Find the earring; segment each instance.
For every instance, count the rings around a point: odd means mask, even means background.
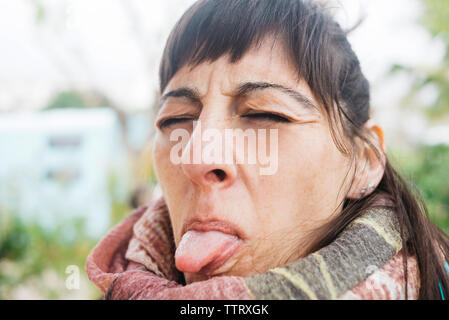
[[[365,197],[363,196],[367,193],[366,192],[371,190],[374,189],[374,183],[371,183],[367,186],[369,187],[364,187],[361,191],[361,197]]]

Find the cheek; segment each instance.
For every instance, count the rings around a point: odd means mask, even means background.
[[[157,134],[153,144],[153,160],[154,168],[157,178],[158,182],[160,183],[163,190],[168,186],[167,180],[170,176],[169,171],[173,170],[173,166],[169,159],[170,149],[170,145],[166,139],[158,133]]]
[[[328,199],[334,196],[341,186],[342,178],[346,172],[346,167],[344,157],[338,150],[331,137],[326,130],[314,130],[314,135],[304,135],[304,139],[297,139],[295,149],[299,151],[295,154],[290,152],[288,159],[294,159],[294,163],[287,164],[293,169],[292,176],[297,176],[298,185],[307,196],[313,201],[320,201],[319,199]]]
[[[181,166],[173,164],[170,160],[170,155],[171,145],[168,140],[163,137],[156,136],[153,146],[153,162],[157,180],[161,187],[163,195],[169,211],[176,239],[177,237],[177,231],[182,223],[182,211],[179,207],[183,202],[182,197],[185,193],[186,184],[184,182]]]
[[[306,128],[293,132],[289,132],[279,137],[279,169],[277,174],[266,178],[265,183],[271,197],[280,199],[283,201],[276,201],[279,212],[285,212],[284,218],[286,224],[296,221],[300,224],[317,219],[326,218],[333,212],[341,199],[337,199],[343,181],[346,171],[345,159],[336,147],[330,135],[324,129],[316,128]]]

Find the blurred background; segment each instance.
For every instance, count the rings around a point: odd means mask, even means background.
[[[153,129],[154,106],[158,97],[158,66],[165,42],[172,27],[194,0],[0,0],[0,299],[99,299],[102,293],[87,280],[84,267],[88,253],[109,228],[128,215],[132,208],[149,201],[158,192],[151,158],[151,140]],[[344,28],[348,29],[362,22],[348,37],[372,86],[372,115],[385,130],[389,157],[404,175],[417,185],[427,204],[432,220],[449,234],[449,1],[439,0],[328,0],[322,0]]]

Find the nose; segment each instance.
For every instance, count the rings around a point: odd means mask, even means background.
[[[198,164],[183,164],[183,171],[191,180],[205,189],[216,188],[221,189],[229,187],[234,183],[236,176],[236,171],[231,165],[211,164],[207,164],[202,163]]]
[[[216,188],[221,189],[230,187],[235,182],[237,175],[237,169],[233,161],[229,161],[225,156],[227,152],[232,154],[232,150],[225,150],[230,147],[225,145],[223,130],[220,131],[216,126],[214,127],[210,125],[206,127],[203,121],[203,127],[201,127],[202,123],[198,121],[188,143],[183,152],[183,160],[181,165],[184,173],[196,184],[205,189]],[[213,159],[209,158],[205,158],[205,150],[213,150],[219,154],[214,154]],[[214,130],[213,139],[202,138],[208,135],[206,130]]]

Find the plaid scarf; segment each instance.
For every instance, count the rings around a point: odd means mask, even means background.
[[[167,206],[162,198],[152,204],[137,209],[128,217],[108,233],[97,245],[88,256],[86,266],[88,276],[105,294],[104,299],[406,299],[414,299],[418,298],[419,278],[417,265],[415,257],[409,257],[404,262],[399,226],[393,211],[382,208],[372,208],[356,219],[329,245],[307,256],[285,266],[273,269],[264,273],[247,277],[221,276],[185,285],[183,275],[175,267],[174,257],[175,247]],[[406,286],[404,267],[406,261],[408,280]]]

